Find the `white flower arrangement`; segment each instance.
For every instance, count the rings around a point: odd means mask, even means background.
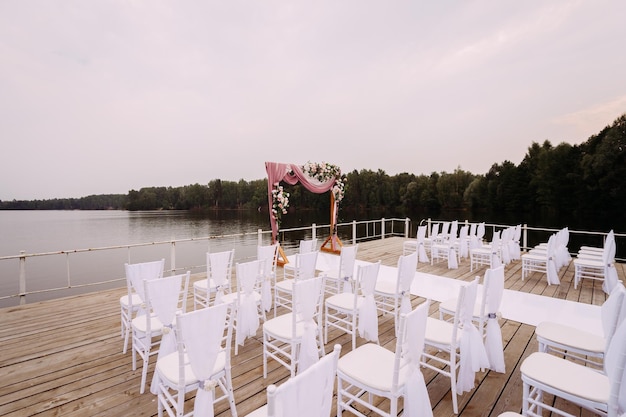
[[[337,203],[341,202],[344,196],[346,177],[342,176],[340,168],[338,166],[323,162],[321,163],[313,163],[309,161],[302,168],[303,172],[312,178],[322,183],[335,179],[335,184],[331,190]]]
[[[275,183],[272,192],[273,203],[272,206],[272,215],[276,221],[279,227],[280,227],[281,218],[283,214],[287,214],[287,210],[289,206],[289,198],[290,194],[284,191],[283,187],[278,184],[280,183]]]

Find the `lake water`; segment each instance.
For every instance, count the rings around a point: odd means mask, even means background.
[[[117,211],[0,211],[0,257],[18,255],[22,250],[28,254],[65,251],[174,240],[198,238],[220,235],[230,235],[253,232],[259,229],[269,230],[269,220],[266,213],[230,211],[215,213],[196,214],[183,211],[159,211],[139,212]],[[128,262],[138,262],[166,258],[166,267],[169,268],[170,244],[128,249],[121,249],[28,258],[26,265],[27,291],[35,291],[66,286],[68,281],[67,264],[69,257],[71,285],[78,286],[87,283],[124,277],[123,263]],[[236,254],[239,259],[255,256],[257,235],[222,241],[208,240],[176,244],[176,265],[204,265],[206,251],[226,250],[237,246]],[[19,260],[5,260],[0,262],[0,297],[17,293],[19,289]],[[64,296],[81,292],[79,288],[75,290],[66,290],[30,295],[26,298],[28,302]],[[92,291],[125,285],[119,282],[88,289]],[[15,305],[17,299],[0,300],[0,306]],[[268,245],[271,238],[265,234]]]

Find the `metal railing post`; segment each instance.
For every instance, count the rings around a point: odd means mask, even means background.
[[[407,218],[405,218],[405,231],[404,236],[405,238],[409,238],[409,234],[410,230],[409,231],[410,225],[410,220],[407,216]]]
[[[526,224],[524,224],[522,228],[523,233],[522,234],[523,238],[522,243],[522,249],[527,249],[527,241],[528,235],[527,237],[528,225]]]
[[[352,225],[352,244],[355,245],[357,240],[357,225],[356,220],[353,220]]]
[[[385,239],[385,218],[382,218],[381,221],[381,239]]]
[[[262,230],[260,227],[257,231],[257,235],[258,246],[262,246]]]
[[[25,267],[26,263],[26,257],[22,255],[24,255],[26,250],[20,251],[19,266],[19,285],[20,305],[26,304],[26,271]]]
[[[174,274],[175,274],[176,268],[176,258],[175,241],[171,241],[170,253],[171,263],[171,275]]]
[[[428,218],[427,221],[427,236],[430,237],[431,237],[432,228],[431,223],[431,218]]]
[[[313,223],[312,226],[312,239],[316,239],[316,223]]]
[[[66,262],[67,280],[67,287],[70,288],[72,287],[71,284],[70,262],[69,257],[69,253],[66,253]]]

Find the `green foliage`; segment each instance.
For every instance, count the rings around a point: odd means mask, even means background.
[[[452,173],[434,172],[429,175],[416,175],[405,172],[391,177],[382,170],[354,170],[346,175],[345,197],[341,203],[341,213],[353,214],[364,211],[399,213],[433,212],[441,209],[454,210],[487,210],[501,212],[548,212],[555,215],[572,214],[620,215],[626,205],[626,113],[581,145],[559,144],[555,147],[547,139],[541,144],[533,142],[524,158],[518,166],[509,161],[494,163],[485,175],[476,175],[458,168]],[[126,195],[94,195],[81,198],[26,201],[0,201],[0,209],[95,209],[164,210],[251,209],[268,210],[267,179],[248,181],[242,179],[237,182],[214,179],[205,185],[196,184],[179,187],[149,187],[131,191]],[[317,194],[309,192],[300,185],[281,184],[290,195],[289,213],[305,210],[329,211],[330,202],[329,193]]]

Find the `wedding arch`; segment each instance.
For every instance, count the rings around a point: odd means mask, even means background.
[[[308,190],[314,193],[323,193],[331,190],[330,197],[331,201],[330,208],[330,236],[325,240],[320,249],[329,252],[340,253],[342,244],[338,237],[336,228],[337,222],[338,206],[344,195],[344,183],[340,170],[337,166],[325,163],[314,163],[308,162],[303,166],[298,165],[272,162],[265,162],[268,179],[268,196],[270,220],[272,231],[272,243],[276,242],[282,215],[287,213],[288,203],[288,194],[284,192],[279,182],[283,181],[291,186],[300,183]]]

